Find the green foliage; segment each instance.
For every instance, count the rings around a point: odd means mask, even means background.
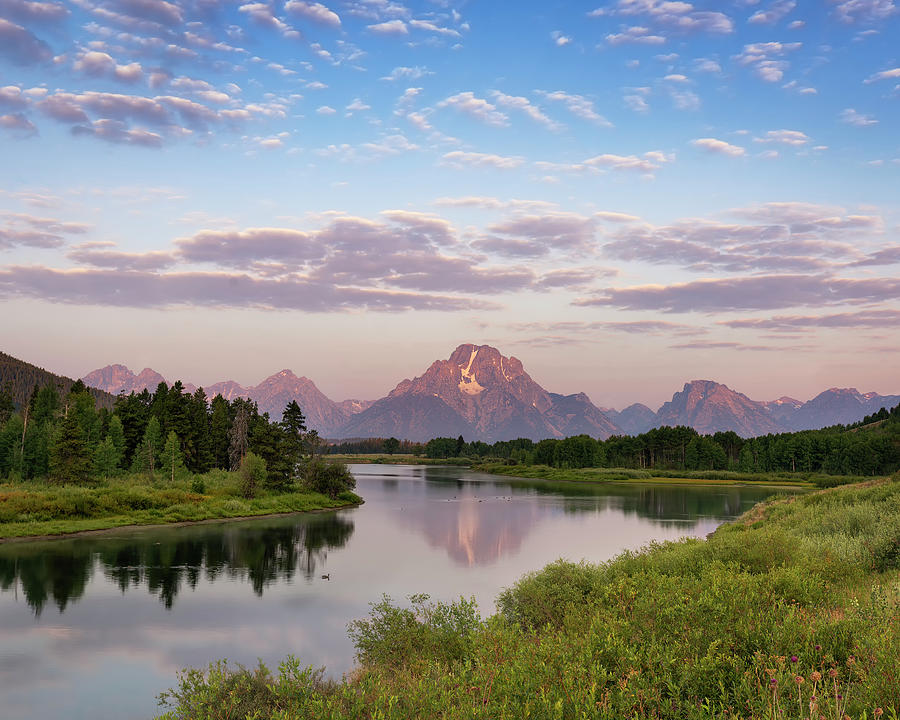
[[[241,495],[246,498],[253,498],[262,487],[266,480],[266,464],[264,460],[252,452],[247,452],[243,459],[239,471]]]
[[[110,435],[107,435],[101,443],[95,448],[92,461],[94,475],[96,475],[104,478],[108,478],[117,472],[121,458],[121,456]]]
[[[153,474],[159,464],[159,457],[163,445],[160,424],[156,416],[151,416],[147,424],[140,445],[136,448],[131,468],[131,472],[139,472]]]
[[[91,476],[91,460],[85,444],[82,428],[76,413],[71,412],[62,421],[54,438],[53,445],[50,455],[50,475],[56,482],[65,482],[80,483],[88,481]]]
[[[351,622],[348,627],[348,633],[356,648],[358,660],[366,666],[380,666],[386,669],[398,669],[413,663],[439,662],[448,664],[463,660],[469,656],[476,631],[481,628],[481,619],[474,599],[460,599],[453,603],[429,602],[429,595],[410,595],[411,609],[395,606],[387,595],[380,602],[372,604],[370,618]]]
[[[184,463],[180,440],[174,430],[170,430],[167,436],[165,444],[160,455],[160,469],[174,482],[176,473],[180,473],[184,468]]]
[[[333,499],[337,498],[343,493],[350,491],[355,488],[356,482],[346,465],[342,463],[327,463],[314,456],[305,463],[302,475],[303,485],[311,491],[323,494]]]

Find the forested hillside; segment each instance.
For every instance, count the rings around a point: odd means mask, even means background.
[[[886,475],[900,470],[900,404],[889,411],[884,409],[852,425],[839,425],[818,430],[771,434],[745,439],[733,432],[719,432],[703,435],[690,427],[659,427],[636,436],[615,436],[600,441],[585,434],[561,439],[546,439],[536,443],[526,438],[491,444],[481,442],[465,442],[463,438],[434,438],[424,445],[424,455],[433,458],[465,457],[503,460],[510,464],[543,465],[560,468],[604,467],[667,470],[731,470],[755,473],[786,472],[820,473],[838,475]]]
[[[0,352],[0,390],[4,390],[11,398],[16,408],[21,408],[30,401],[36,390],[47,386],[54,386],[58,394],[63,397],[67,395],[76,381],[68,377],[57,375],[41,368]],[[89,387],[87,391],[93,398],[98,408],[112,409],[116,397],[101,390]]]

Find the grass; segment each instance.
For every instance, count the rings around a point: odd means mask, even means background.
[[[372,605],[371,617],[351,623],[350,634],[358,650],[359,667],[340,682],[324,680],[323,674],[289,657],[274,673],[263,666],[252,670],[215,663],[206,670],[185,670],[177,687],[160,697],[169,719],[269,718],[281,720],[318,717],[339,720],[354,718],[468,720],[602,718],[826,720],[896,720],[900,711],[900,474],[896,477],[767,501],[704,539],[655,544],[598,566],[560,561],[525,577],[499,595],[496,614],[483,621],[470,601],[432,603],[424,596],[411,596],[411,606],[399,606],[386,598]]]
[[[499,475],[557,481],[584,482],[667,482],[701,484],[728,484],[747,483],[827,488],[843,484],[856,483],[871,479],[858,476],[839,476],[808,473],[752,473],[728,471],[647,470],[620,468],[587,468],[569,469],[555,468],[544,465],[508,465],[497,463],[485,463],[474,467],[478,471]]]
[[[469,466],[476,462],[470,458],[463,457],[439,459],[406,454],[369,453],[371,454],[335,454],[322,456],[327,462],[339,462],[347,464],[395,464],[418,465],[440,465]]]
[[[110,479],[89,487],[57,484],[41,481],[13,481],[0,484],[0,539],[37,536],[59,535],[133,525],[163,524],[243,517],[340,507],[361,502],[354,493],[345,493],[333,500],[323,495],[299,490],[278,493],[261,491],[252,499],[241,497],[237,473],[216,470],[200,476],[184,474],[173,482],[163,475],[129,475]]]

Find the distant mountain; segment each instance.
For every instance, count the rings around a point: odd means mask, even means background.
[[[83,381],[86,385],[103,390],[113,395],[123,393],[128,394],[133,391],[139,393],[146,389],[154,391],[161,382],[166,382],[162,375],[149,368],[145,368],[137,375],[124,365],[114,364],[94,371],[83,377]]]
[[[806,403],[787,396],[769,402],[759,402],[710,379],[689,382],[656,412],[637,402],[620,411],[595,406],[585,394],[562,395],[546,391],[526,373],[520,361],[486,345],[463,344],[456,348],[448,360],[437,360],[420,376],[400,382],[387,396],[374,402],[354,399],[336,402],[324,395],[308,377],[298,377],[287,368],[250,387],[228,380],[204,388],[209,399],[220,393],[230,401],[239,396],[252,399],[275,420],[280,418],[286,403],[296,399],[306,416],[308,426],[327,438],[395,437],[417,441],[443,436],[489,441],[525,437],[537,439],[585,434],[604,439],[612,434],[636,435],[663,425],[687,425],[703,433],[732,430],[744,437],[854,423],[884,407],[890,408],[900,403],[900,395],[861,394],[855,389],[830,388]],[[111,365],[92,372],[82,378],[87,385],[112,393],[154,390],[164,377],[148,367],[136,375],[123,365]],[[191,393],[196,387],[185,383],[185,389]]]
[[[65,376],[58,375],[4,353],[0,352],[0,390],[8,387],[14,403],[19,409],[29,402],[34,388],[55,385],[61,396],[67,395],[75,380]],[[89,392],[94,398],[98,408],[104,407],[111,409],[115,401],[115,396],[95,388],[89,387]]]
[[[297,400],[307,419],[307,425],[326,437],[331,437],[352,415],[338,404],[326,397],[309,378],[299,377],[287,369],[267,378],[255,386],[245,387],[233,381],[222,381],[203,389],[210,400],[218,394],[231,401],[238,397],[248,398],[257,402],[260,412],[268,412],[272,420],[280,420],[285,406],[292,400]],[[123,365],[112,365],[91,372],[83,378],[85,384],[116,394],[121,393],[140,392],[146,389],[154,391],[160,382],[166,382],[162,375],[148,368],[136,375]],[[197,386],[185,384],[185,391],[193,392]]]
[[[793,430],[814,429],[839,424],[850,424],[858,421],[868,415],[878,412],[882,407],[890,409],[900,403],[900,395],[882,396],[873,392],[861,394],[854,388],[830,388],[796,409],[785,421],[788,427]]]
[[[657,414],[645,405],[639,403],[635,403],[623,409],[621,412],[613,411],[605,411],[610,418],[625,434],[632,435],[637,435],[647,431],[653,427],[657,426]]]
[[[340,437],[393,436],[419,441],[439,436],[458,436],[490,442],[521,437],[539,439],[585,433],[605,438],[619,430],[584,394],[564,396],[547,392],[529,376],[518,359],[504,356],[494,347],[465,344],[457,347],[448,360],[437,360],[419,377],[404,380],[387,396],[353,417],[340,431]]]
[[[773,416],[764,403],[751,400],[746,396],[716,382],[705,380],[696,380],[685,384],[683,390],[674,394],[672,400],[664,404],[657,413],[656,426],[673,426],[682,425],[691,426],[701,433],[711,433],[731,430],[744,437],[781,432],[785,429]]]

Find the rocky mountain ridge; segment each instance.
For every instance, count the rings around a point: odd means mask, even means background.
[[[241,396],[257,401],[261,411],[279,419],[285,405],[295,399],[306,414],[309,426],[327,438],[394,437],[422,441],[435,437],[463,435],[467,440],[493,441],[521,437],[537,439],[585,434],[601,438],[616,434],[635,435],[663,425],[688,425],[705,434],[729,430],[746,437],[852,423],[883,408],[900,404],[900,395],[863,394],[853,388],[830,388],[806,403],[787,396],[771,401],[757,401],[712,380],[692,380],[656,411],[637,402],[620,411],[595,406],[584,393],[565,395],[549,392],[531,378],[518,358],[505,356],[489,345],[462,344],[445,360],[434,361],[422,375],[401,381],[388,395],[376,401],[346,400],[337,403],[324,395],[308,377],[298,377],[287,368],[247,388],[231,380],[205,387],[208,398],[220,393],[229,401]],[[113,365],[91,372],[82,379],[88,385],[112,393],[154,390],[163,377],[148,367],[136,375],[123,365]],[[195,386],[184,385],[191,392]]]

